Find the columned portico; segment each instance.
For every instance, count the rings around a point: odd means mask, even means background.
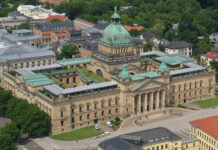
[[[132,113],[135,114],[141,113],[145,113],[149,111],[157,110],[165,107],[165,91],[163,90],[157,90],[159,91],[154,91],[146,93],[142,93],[132,96]]]

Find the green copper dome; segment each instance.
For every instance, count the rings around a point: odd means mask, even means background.
[[[112,16],[112,20],[111,24],[106,27],[102,34],[102,38],[100,39],[99,43],[109,46],[116,46],[131,45],[131,37],[129,33],[120,23],[120,17],[118,13],[117,15],[117,10],[115,5],[115,11],[113,15]]]
[[[159,70],[165,72],[163,71],[168,71],[168,67],[165,62],[166,61],[162,61],[161,66],[160,64]]]
[[[121,78],[126,78],[130,77],[130,74],[128,70],[128,65],[126,64],[124,64],[122,70],[121,74],[120,75]]]

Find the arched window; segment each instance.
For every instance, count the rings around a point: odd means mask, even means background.
[[[108,113],[111,114],[111,110],[109,109]]]
[[[76,77],[73,77],[73,83],[76,83]]]
[[[102,111],[102,116],[104,116],[104,111]]]
[[[104,101],[101,101],[101,106],[103,109],[104,105]]]
[[[91,118],[90,117],[89,113],[88,115],[87,113],[87,119]]]

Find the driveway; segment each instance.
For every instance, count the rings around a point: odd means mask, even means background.
[[[182,116],[178,116],[171,118],[162,119],[158,121],[146,123],[144,126],[140,127],[135,127],[129,128],[126,130],[124,130],[116,132],[112,132],[110,136],[100,137],[102,138],[97,138],[95,137],[83,140],[77,141],[60,141],[49,138],[50,137],[40,138],[34,139],[34,143],[35,142],[40,146],[46,150],[79,150],[96,149],[98,144],[104,140],[110,138],[121,135],[121,134],[125,134],[138,131],[149,129],[157,127],[165,127],[169,129],[183,138],[185,138],[189,137],[189,135],[190,127],[189,122],[193,120],[207,117],[211,116],[218,115],[218,107],[214,108],[215,109],[210,108],[206,109],[202,109],[198,111],[193,111],[189,113],[186,113]]]

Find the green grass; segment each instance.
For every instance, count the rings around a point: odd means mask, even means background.
[[[193,103],[198,104],[199,104],[201,108],[207,108],[211,107],[216,106],[218,105],[218,95],[214,98],[213,98],[206,100],[200,100]]]
[[[97,136],[103,134],[103,131],[99,130],[96,130],[92,127],[94,126],[87,126],[89,127],[84,127],[77,130],[74,130],[66,133],[50,136],[54,139],[59,140],[69,141],[78,140],[85,139],[91,137]]]
[[[177,105],[172,107],[179,108],[188,108],[184,105],[180,104]]]

